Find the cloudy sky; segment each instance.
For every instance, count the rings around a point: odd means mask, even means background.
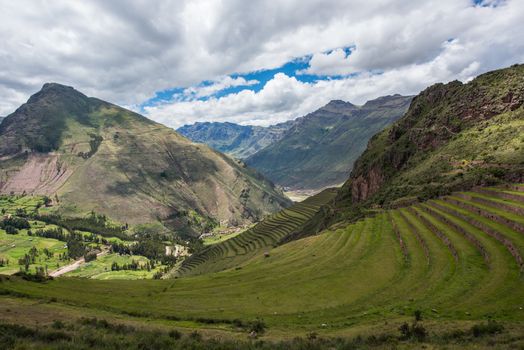
[[[464,82],[485,71],[524,62],[524,0],[499,1],[495,0],[400,0],[396,1],[374,0],[206,0],[140,1],[0,0],[0,115],[8,115],[46,82],[57,82],[73,86],[83,92],[133,109],[173,128],[197,121],[228,121],[246,124],[267,125],[304,115],[336,98],[359,104],[379,96],[396,93],[415,94],[430,84],[458,79]]]

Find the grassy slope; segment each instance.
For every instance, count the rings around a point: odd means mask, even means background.
[[[269,326],[270,335],[299,334],[315,331],[325,334],[343,334],[353,329],[360,330],[377,328],[392,331],[416,309],[420,309],[429,324],[455,323],[465,326],[473,321],[490,317],[523,327],[524,280],[521,267],[507,245],[509,241],[517,253],[524,256],[524,236],[508,226],[492,221],[486,216],[454,204],[454,196],[382,213],[337,230],[295,241],[272,249],[269,257],[257,256],[241,268],[192,277],[158,281],[96,281],[63,278],[43,284],[26,282],[15,279],[0,283],[0,291],[16,296],[43,299],[56,298],[58,302],[104,312],[124,313],[156,319],[192,319],[200,317],[222,319],[240,318],[246,320],[262,317]],[[510,201],[499,196],[488,195],[493,201],[518,208],[524,199],[524,193],[520,201]],[[497,238],[478,228],[480,222],[498,233]],[[487,208],[496,213],[497,205]],[[522,215],[512,218],[522,222]],[[451,214],[444,208],[452,208]]]
[[[314,215],[321,206],[332,200],[337,192],[333,189],[328,189],[276,214],[271,215],[253,227],[230,239],[207,247],[198,253],[185,260],[176,274],[181,275],[191,275],[215,272],[229,268],[242,266],[254,258],[261,256],[273,247],[278,245],[288,237],[303,229],[303,225]]]

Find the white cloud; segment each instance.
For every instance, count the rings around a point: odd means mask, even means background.
[[[154,96],[155,92],[175,87],[194,87],[187,90],[189,98],[208,96],[224,88],[255,83],[226,77],[231,74],[277,67],[296,57],[313,54],[308,72],[319,74],[359,74],[355,77],[336,81],[323,81],[307,84],[278,74],[260,92],[244,91],[217,99],[176,102],[149,108],[148,112],[151,117],[174,126],[197,120],[217,119],[264,124],[301,115],[334,98],[340,98],[360,103],[366,99],[390,93],[415,93],[433,82],[468,78],[484,71],[524,61],[524,43],[518,35],[524,30],[524,1],[512,0],[505,2],[489,0],[485,7],[476,6],[469,0],[350,0],[284,0],[277,2],[266,0],[181,0],[165,1],[125,0],[75,2],[64,0],[0,0],[2,10],[0,14],[0,116],[10,113],[45,82],[54,81],[74,86],[87,94],[125,105],[137,105]],[[354,47],[354,52],[346,58],[340,47]],[[384,72],[376,77],[365,73],[371,70]],[[211,85],[198,85],[203,81],[213,81]],[[333,49],[332,54],[322,54]]]

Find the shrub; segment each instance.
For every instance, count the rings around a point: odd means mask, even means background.
[[[311,332],[307,334],[306,338],[311,341],[314,340],[316,340],[318,338],[318,334],[315,332]]]
[[[97,259],[97,252],[95,251],[88,251],[84,256],[85,263],[86,262],[88,262],[93,261]]]
[[[12,235],[18,234],[18,230],[15,227],[11,226],[6,226],[5,229],[6,233]]]
[[[52,328],[57,329],[62,329],[66,326],[65,325],[62,321],[58,320],[54,320],[52,324]]]
[[[419,341],[423,341],[427,336],[428,335],[427,331],[423,325],[418,323],[414,323],[412,326],[412,337]]]
[[[472,333],[474,337],[478,337],[486,335],[493,335],[491,334],[501,333],[504,329],[503,325],[493,320],[488,320],[487,325],[486,323],[482,323],[474,325],[471,329],[471,333]]]
[[[414,315],[415,319],[417,322],[422,320],[422,312],[419,310],[415,310]]]
[[[177,340],[181,338],[182,334],[177,330],[172,330],[168,332],[169,337],[170,337],[174,339],[178,339]]]
[[[264,333],[266,328],[267,328],[266,325],[263,320],[259,319],[257,319],[255,320],[250,322],[248,327],[249,332],[257,332],[255,333],[260,334]]]
[[[428,333],[424,326],[422,324],[418,323],[415,321],[411,326],[406,322],[402,324],[399,328],[400,334],[400,339],[403,340],[415,339],[419,341],[422,341],[427,337]]]
[[[199,332],[195,331],[194,331],[189,334],[189,338],[193,340],[201,340],[202,338],[201,334]]]

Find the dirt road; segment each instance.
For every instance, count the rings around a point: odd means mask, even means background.
[[[54,277],[58,277],[64,274],[75,270],[84,264],[85,264],[85,261],[83,257],[79,259],[70,264],[63,266],[56,270],[50,273],[49,272],[49,276]],[[104,255],[109,251],[105,250],[97,254],[97,258],[98,258]]]

